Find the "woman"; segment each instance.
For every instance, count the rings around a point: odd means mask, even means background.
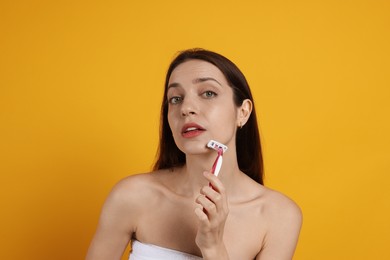
[[[167,73],[161,112],[161,130],[159,156],[152,173],[134,175],[124,179],[115,186],[104,205],[98,228],[87,255],[87,259],[120,259],[128,241],[132,242],[131,260],[144,259],[219,259],[244,260],[248,259],[267,260],[291,259],[297,243],[302,220],[300,208],[284,195],[263,186],[263,174],[260,142],[253,100],[249,87],[244,76],[232,62],[219,54],[201,49],[192,49],[181,52],[172,62]],[[226,145],[228,149],[223,155],[223,162],[218,178],[209,171],[217,155],[216,151],[205,146],[212,139]]]

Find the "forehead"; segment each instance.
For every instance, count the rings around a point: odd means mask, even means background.
[[[227,84],[227,81],[225,77],[218,67],[208,62],[201,60],[197,60],[193,59],[195,60],[190,60],[182,63],[175,68],[172,72],[170,76],[169,83],[180,83],[182,82],[191,81],[196,78],[205,78],[209,77],[213,78],[217,80],[223,84]]]

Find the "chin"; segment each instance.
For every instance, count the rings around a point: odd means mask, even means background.
[[[187,143],[189,144],[184,144],[178,145],[178,147],[184,154],[189,155],[196,155],[205,154],[211,151],[206,146],[206,144],[201,144]]]

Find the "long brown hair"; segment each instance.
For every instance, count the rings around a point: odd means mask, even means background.
[[[239,169],[258,183],[263,184],[263,162],[261,144],[253,98],[249,86],[245,77],[235,64],[224,56],[214,52],[202,49],[189,49],[181,52],[171,63],[166,74],[164,94],[161,109],[160,135],[159,146],[156,163],[153,168],[154,170],[165,169],[184,165],[186,161],[185,154],[179,150],[174,141],[172,133],[168,123],[167,113],[168,113],[167,91],[169,79],[173,70],[183,62],[194,59],[206,61],[216,66],[225,76],[229,85],[233,91],[234,102],[236,106],[241,106],[245,99],[251,100],[253,104],[252,112],[246,124],[240,129],[238,129],[236,136],[236,151]]]

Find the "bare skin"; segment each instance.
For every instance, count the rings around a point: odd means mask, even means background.
[[[277,260],[292,259],[297,242],[301,225],[302,217],[299,207],[291,200],[282,194],[260,185],[241,172],[238,166],[235,142],[237,127],[246,123],[250,115],[252,106],[250,100],[245,100],[239,108],[233,104],[233,94],[222,73],[214,65],[198,60],[192,60],[183,63],[176,68],[171,75],[168,96],[169,104],[168,119],[176,144],[186,155],[186,164],[182,167],[131,176],[120,181],[111,192],[103,208],[98,228],[87,255],[87,260],[120,259],[128,242],[132,239],[200,256],[205,259],[260,260]],[[224,155],[224,162],[218,178],[209,172],[217,153],[206,148],[205,144],[211,139],[215,139],[227,145],[229,149]],[[195,123],[204,129],[198,134],[189,137],[182,132],[187,123]]]

